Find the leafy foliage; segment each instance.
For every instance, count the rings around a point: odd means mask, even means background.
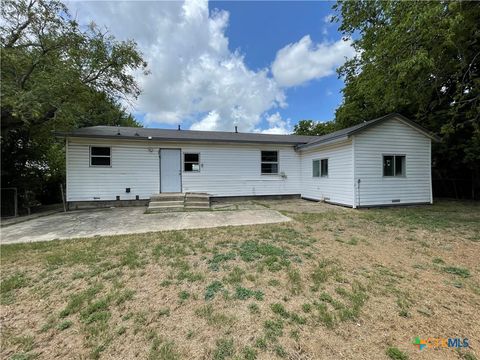
[[[345,36],[354,38],[354,45],[358,55],[338,69],[339,75],[345,77],[344,102],[336,111],[336,124],[338,128],[344,128],[392,112],[399,112],[442,137],[442,142],[433,147],[434,168],[437,177],[470,177],[478,179],[480,174],[480,34],[480,5],[475,2],[403,2],[378,0],[363,2],[351,1],[339,2],[333,7],[338,11],[337,20],[341,22],[340,29]]]
[[[65,171],[63,142],[54,138],[52,131],[64,131],[79,127],[97,125],[117,125],[140,126],[119,103],[120,99],[126,101],[139,95],[140,90],[133,75],[134,71],[142,71],[146,74],[146,64],[133,41],[119,41],[93,24],[81,27],[70,15],[66,6],[58,1],[22,0],[18,1],[6,1],[2,3],[0,32],[1,44],[1,71],[2,187],[13,186],[19,188],[26,206],[27,189],[42,200],[58,192],[58,183],[63,180]],[[54,184],[53,189],[49,189],[49,184]]]

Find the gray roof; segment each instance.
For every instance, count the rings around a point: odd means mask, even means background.
[[[199,142],[254,143],[281,144],[287,144],[294,145],[299,149],[315,147],[325,143],[345,138],[369,128],[391,118],[399,118],[425,135],[438,142],[439,138],[432,134],[422,127],[401,115],[396,113],[392,113],[376,119],[364,122],[360,124],[321,136],[277,135],[255,133],[251,133],[211,131],[200,131],[165,129],[143,128],[108,126],[95,126],[76,129],[70,132],[56,133],[57,136],[111,139],[149,140],[166,141]]]
[[[92,127],[79,128],[67,133],[57,133],[58,136],[74,137],[120,139],[151,140],[164,141],[174,141],[215,142],[256,143],[285,144],[296,145],[310,142],[318,138],[318,136],[277,135],[254,133],[207,131],[178,130],[172,129],[137,128],[131,127],[101,126],[94,126]]]
[[[343,129],[321,136],[317,136],[316,139],[306,144],[301,144],[297,145],[297,149],[302,149],[314,147],[332,141],[342,138],[348,137],[355,134],[363,131],[390,119],[395,118],[399,119],[411,126],[428,137],[435,141],[441,141],[438,137],[416,123],[412,121],[400,114],[396,113],[391,113],[384,116],[368,121]]]

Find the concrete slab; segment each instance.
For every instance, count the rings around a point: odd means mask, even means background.
[[[92,210],[83,210],[54,214],[1,228],[1,244],[8,244],[29,242],[46,241],[57,239],[68,239],[86,237],[91,237],[99,235],[113,235],[139,233],[156,231],[205,228],[216,227],[276,223],[292,220],[274,210],[265,209],[226,211],[176,212],[152,214],[144,214],[145,207],[123,207]]]

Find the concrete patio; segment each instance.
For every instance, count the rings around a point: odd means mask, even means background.
[[[174,212],[151,214],[145,214],[145,207],[112,208],[91,210],[83,210],[54,214],[7,226],[1,227],[1,244],[7,244],[77,238],[98,236],[141,233],[157,231],[188,229],[261,224],[285,222],[291,219],[274,210],[260,207],[254,209],[213,211],[183,212]]]

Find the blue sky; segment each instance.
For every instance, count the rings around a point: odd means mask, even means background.
[[[272,1],[252,2],[214,1],[209,4],[210,9],[220,8],[230,12],[230,21],[226,33],[229,39],[232,50],[238,49],[245,54],[245,61],[249,67],[256,69],[270,66],[274,59],[276,52],[287,44],[296,42],[305,35],[309,35],[314,42],[331,41],[338,41],[341,37],[337,23],[325,23],[326,18],[334,13],[331,6],[336,2],[326,2],[308,1],[302,2]],[[341,90],[344,82],[334,74],[287,90],[287,94],[289,106],[280,112],[284,117],[292,119],[294,123],[302,119],[309,119],[324,121],[333,119],[335,110],[342,100]]]
[[[142,90],[141,97],[124,104],[147,127],[175,128],[179,123],[184,128],[199,130],[232,130],[236,124],[241,131],[275,133],[279,134],[291,132],[295,123],[302,119],[325,121],[333,119],[335,110],[342,100],[340,91],[344,83],[337,78],[336,68],[355,55],[350,40],[343,41],[335,23],[328,22],[333,13],[332,2],[307,2],[267,1],[262,2],[186,0],[173,2],[157,1],[74,1],[67,4],[71,11],[81,23],[95,22],[99,26],[106,27],[119,40],[134,39],[149,65],[150,75],[134,74]]]

